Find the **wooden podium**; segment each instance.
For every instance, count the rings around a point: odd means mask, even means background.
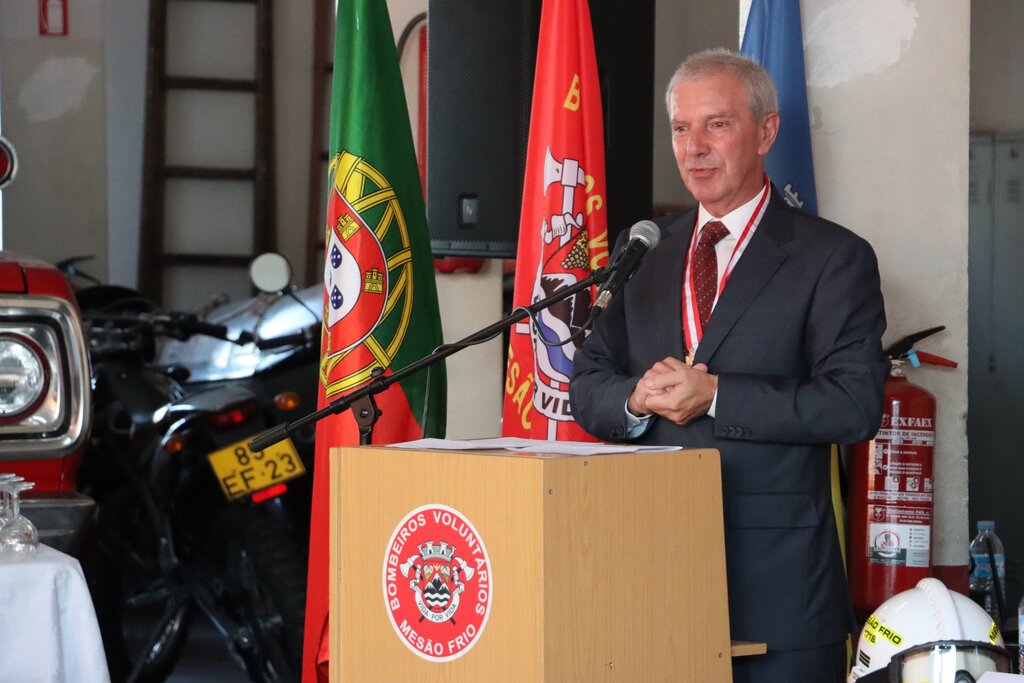
[[[332,450],[330,677],[331,682],[566,683],[673,681],[732,681],[726,585],[719,453],[712,449],[589,456],[555,456],[493,451],[421,451],[364,447]]]

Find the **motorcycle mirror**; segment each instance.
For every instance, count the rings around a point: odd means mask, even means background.
[[[251,262],[249,272],[251,281],[261,291],[268,293],[277,293],[287,288],[291,281],[291,268],[287,258],[280,254],[272,252],[268,252],[258,256]]]

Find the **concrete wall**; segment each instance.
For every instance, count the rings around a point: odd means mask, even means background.
[[[740,19],[740,6],[733,2],[681,2],[677,0],[655,0],[655,42],[653,148],[653,200],[655,205],[680,205],[693,206],[696,202],[682,183],[671,148],[670,131],[664,96],[668,82],[677,67],[688,55],[701,50],[716,47],[738,49],[737,24]]]
[[[112,252],[117,255],[109,260],[108,274],[96,272],[97,276],[115,284],[134,286],[137,282],[140,213],[141,207],[145,94],[147,64],[145,59],[148,36],[147,27],[149,3],[136,0],[105,0],[106,10],[104,14],[106,73],[106,117],[108,189],[107,199],[108,215],[107,235]]]
[[[809,105],[812,112],[812,140],[820,213],[854,230],[872,242],[878,255],[889,324],[886,343],[933,325],[946,324],[947,330],[922,344],[927,350],[961,361],[959,370],[926,367],[912,371],[914,381],[934,393],[938,404],[935,467],[934,563],[938,565],[965,565],[968,538],[966,409],[967,405],[967,172],[970,0],[947,0],[939,4],[914,0],[803,0],[802,5]]]
[[[308,183],[311,126],[310,110],[313,84],[311,76],[314,58],[312,41],[313,19],[313,1],[303,2],[274,2],[274,26],[275,40],[274,51],[276,196],[277,240],[278,250],[290,260],[296,271],[296,281],[304,283],[308,280],[305,273],[307,224]]]
[[[105,71],[102,0],[79,0],[69,3],[68,36],[38,36],[37,2],[0,2],[0,78],[2,89],[3,134],[13,142],[21,161],[18,177],[3,191],[4,231],[2,247],[55,261],[72,256],[96,255],[89,269],[104,275],[107,267],[106,210],[107,185],[104,82]]]

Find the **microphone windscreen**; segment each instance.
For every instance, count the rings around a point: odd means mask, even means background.
[[[647,220],[641,220],[633,225],[630,230],[629,235],[630,239],[639,239],[647,244],[649,249],[653,249],[660,241],[660,229],[653,221]]]

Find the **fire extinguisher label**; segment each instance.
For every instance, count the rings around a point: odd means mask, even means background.
[[[869,525],[869,543],[870,563],[889,566],[924,567],[929,566],[930,548],[931,513],[929,509],[913,507],[901,507],[889,505],[868,505],[868,513],[872,521]]]
[[[868,501],[916,503],[930,505],[933,497],[933,483],[929,466],[926,470],[925,463],[930,460],[926,455],[934,443],[934,432],[919,430],[881,430],[885,431],[898,431],[904,434],[911,432],[919,433],[912,439],[886,440],[881,437],[882,431],[874,442],[874,449],[871,456],[870,471],[871,484],[867,497]]]
[[[895,444],[899,444],[929,446],[934,446],[935,437],[935,433],[933,429],[918,429],[894,427],[883,427],[876,435],[876,440],[883,440]],[[894,418],[906,420],[911,418]]]

